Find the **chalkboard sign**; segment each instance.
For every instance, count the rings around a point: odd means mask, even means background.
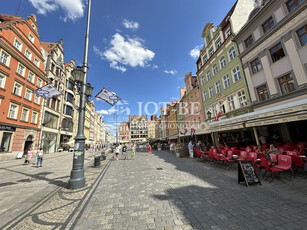
[[[261,182],[253,165],[253,162],[251,161],[239,161],[238,168],[238,183],[241,183],[239,182],[244,181],[247,187],[250,185],[259,183],[261,186]]]

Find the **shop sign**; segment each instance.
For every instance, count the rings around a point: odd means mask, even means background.
[[[8,131],[15,132],[16,130],[16,128],[14,127],[0,125],[0,130]]]

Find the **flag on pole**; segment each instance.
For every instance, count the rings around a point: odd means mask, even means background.
[[[63,94],[59,91],[57,89],[53,84],[48,84],[38,89],[33,91],[33,93],[37,94],[37,95],[41,96],[46,99],[47,99],[57,96],[61,95]]]
[[[114,105],[119,101],[122,99],[120,98],[114,93],[105,88],[103,88],[95,97],[100,99],[104,101],[113,106]]]

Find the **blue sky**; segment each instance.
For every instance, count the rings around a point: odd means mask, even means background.
[[[104,102],[95,100],[96,110],[102,114],[106,122],[112,126],[114,122],[114,116],[112,112],[119,109],[118,121],[128,120],[127,111],[132,115],[139,114],[139,107],[144,113],[144,106],[140,107],[138,102],[145,104],[149,102],[168,102],[178,99],[180,87],[184,87],[184,76],[188,72],[196,73],[196,56],[192,57],[191,51],[196,48],[196,52],[203,44],[201,33],[206,23],[211,22],[218,26],[236,0],[92,0],[89,51],[89,61],[88,81],[94,86],[93,97],[104,87],[114,92],[122,99],[121,103],[113,108]],[[82,65],[83,59],[87,9],[87,0],[12,0],[1,2],[1,13],[15,15],[25,18],[31,14],[36,14],[39,34],[42,41],[55,42],[62,38],[64,44],[65,62],[69,62],[71,58],[75,59],[77,65]],[[151,103],[147,108],[150,113],[155,112],[156,108]]]

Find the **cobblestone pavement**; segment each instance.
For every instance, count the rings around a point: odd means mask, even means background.
[[[262,185],[255,185],[248,187],[237,182],[237,169],[229,170],[212,165],[208,162],[201,162],[197,159],[177,158],[167,152],[154,152],[151,156],[138,152],[134,160],[113,160],[98,185],[93,191],[92,196],[84,206],[75,222],[70,226],[75,229],[162,229],[259,229],[306,229],[307,223],[307,179],[299,178],[287,179],[285,184],[278,181],[271,183],[262,180]]]
[[[0,201],[0,229],[64,229],[63,226],[67,227],[74,217],[73,213],[81,206],[87,195],[89,190],[93,187],[94,183],[102,168],[94,168],[90,167],[93,163],[93,158],[91,153],[87,152],[85,156],[85,172],[87,187],[77,190],[70,190],[66,188],[72,166],[72,153],[63,152],[59,153],[45,155],[43,166],[37,168],[33,165],[24,165],[22,159],[10,161],[0,162],[0,170],[1,174],[0,183],[0,196],[2,197]],[[108,161],[101,162],[106,165]]]

